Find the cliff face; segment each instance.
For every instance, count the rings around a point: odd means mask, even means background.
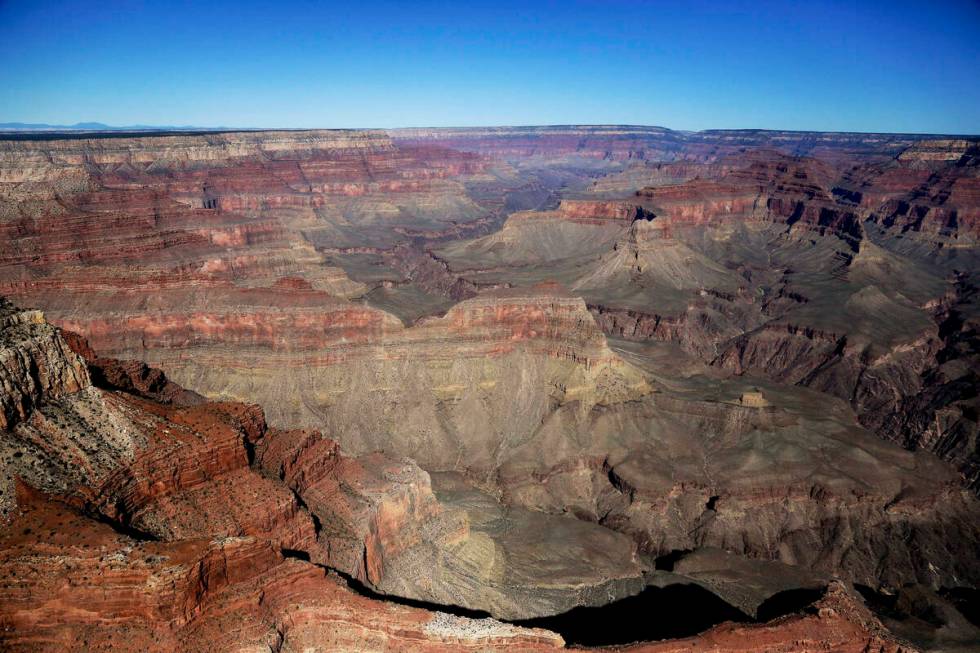
[[[647,392],[644,380],[610,351],[581,299],[549,286],[521,291],[502,290],[462,302],[440,318],[429,318],[408,329],[390,314],[306,290],[238,291],[193,312],[182,291],[158,293],[158,301],[183,308],[143,316],[134,302],[129,316],[116,304],[117,318],[93,320],[60,319],[64,328],[87,334],[95,347],[116,356],[144,355],[151,363],[162,364],[176,381],[209,395],[241,399],[263,396],[272,421],[313,427],[326,425],[349,451],[360,453],[379,448],[410,456],[437,469],[456,469],[458,461],[466,461],[468,469],[493,469],[495,453],[557,405],[575,400],[585,407],[622,402]]]
[[[184,286],[271,285],[282,276],[300,276],[316,287],[340,296],[359,295],[365,287],[349,280],[340,269],[325,266],[313,246],[325,236],[336,242],[352,224],[364,223],[363,237],[373,228],[381,242],[390,243],[392,227],[419,227],[418,220],[400,218],[403,212],[415,216],[424,205],[426,223],[437,227],[450,214],[457,223],[483,218],[491,212],[474,204],[452,178],[478,173],[483,165],[476,157],[430,148],[397,150],[383,134],[368,132],[273,132],[149,138],[40,141],[9,141],[0,145],[0,234],[7,243],[2,256],[4,293],[30,294],[69,277],[76,292],[123,291],[179,284]]]
[[[562,638],[546,631],[522,629],[496,622],[474,620],[389,604],[359,596],[346,587],[341,579],[307,562],[284,556],[266,540],[253,537],[208,537],[172,542],[140,541],[122,535],[63,506],[39,499],[27,499],[11,529],[3,534],[0,558],[5,580],[0,587],[0,617],[3,646],[11,651],[102,650],[145,651],[237,651],[245,649],[286,650],[312,648],[325,651],[367,650],[440,651],[477,650],[554,650],[562,647]],[[38,534],[50,531],[57,535],[40,540]]]
[[[379,453],[355,460],[341,456],[336,444],[315,432],[270,430],[256,405],[205,402],[180,392],[159,392],[170,383],[142,384],[146,371],[111,359],[92,357],[91,349],[74,336],[73,341],[90,359],[102,387],[90,386],[87,375],[73,391],[47,383],[20,423],[2,431],[4,564],[7,578],[30,577],[38,582],[30,588],[9,586],[0,593],[1,613],[15,635],[11,645],[54,638],[60,642],[76,628],[86,630],[109,618],[136,630],[134,649],[153,639],[195,651],[205,633],[220,631],[221,618],[207,612],[215,596],[261,593],[258,631],[224,643],[230,648],[254,637],[271,638],[280,619],[290,619],[294,608],[270,608],[266,601],[308,604],[327,611],[310,617],[314,631],[329,630],[335,611],[365,610],[362,620],[374,618],[368,608],[311,562],[339,570],[364,583],[417,596],[422,592],[398,580],[443,566],[441,548],[465,544],[470,536],[466,512],[442,505],[433,494],[428,475],[409,461],[398,462]],[[447,647],[524,643],[533,646],[560,646],[560,638],[496,624],[472,625],[458,618],[454,626],[431,636],[422,631],[408,637]],[[85,364],[38,312],[11,312],[4,329],[5,342],[29,319],[37,332],[10,345],[14,353],[33,352],[52,343],[47,363],[56,369]],[[501,612],[518,609],[505,586],[493,606],[465,593],[456,599],[477,608],[499,606]],[[536,616],[563,604],[557,594],[518,616]],[[461,587],[442,587],[428,578],[429,590],[441,598]],[[50,543],[27,536],[43,537],[57,519],[60,536]],[[55,594],[64,577],[75,588],[67,594]],[[631,547],[624,537],[618,543],[628,563]],[[272,599],[278,584],[288,589],[287,595]],[[600,568],[591,582],[607,583]],[[640,569],[614,571],[639,578]],[[481,534],[484,543],[497,546],[489,536]],[[89,605],[80,617],[75,605]],[[423,612],[406,610],[410,619]]]
[[[81,358],[69,351],[63,341],[56,337],[55,330],[44,321],[41,311],[19,311],[5,299],[0,305],[0,333],[4,334],[0,346],[0,429],[10,429],[26,418],[43,397],[56,398],[75,392],[87,386],[89,382],[87,370]]]

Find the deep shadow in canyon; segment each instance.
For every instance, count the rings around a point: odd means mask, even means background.
[[[688,637],[705,631],[724,622],[751,623],[764,623],[785,615],[802,612],[824,595],[825,589],[801,588],[778,592],[764,601],[758,608],[756,618],[751,617],[711,592],[697,585],[677,583],[661,587],[649,586],[639,594],[600,606],[575,608],[562,614],[532,619],[510,621],[513,625],[529,628],[539,628],[558,633],[570,646],[603,647]],[[339,578],[353,591],[368,598],[473,619],[487,619],[493,616],[484,611],[408,598],[377,592],[350,575],[333,568],[317,565]],[[309,554],[301,551],[283,550],[283,555],[309,562]]]
[[[579,607],[559,615],[515,622],[518,626],[547,629],[559,633],[569,645],[590,646],[608,646],[691,636],[726,621],[743,622],[753,621],[749,616],[710,592],[696,585],[688,584],[677,584],[661,588],[651,586],[634,596],[599,607]]]

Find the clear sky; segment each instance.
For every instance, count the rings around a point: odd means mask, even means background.
[[[967,1],[729,2],[648,2],[611,0],[551,2],[375,2],[259,2],[215,0],[211,2],[0,0],[0,120],[65,124],[93,120],[115,125],[143,124],[251,127],[387,127],[609,123],[660,125],[678,129],[749,128],[980,133],[980,3]]]

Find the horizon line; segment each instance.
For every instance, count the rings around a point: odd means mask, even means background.
[[[980,138],[980,134],[916,131],[861,131],[825,129],[787,129],[756,127],[713,127],[695,130],[670,128],[661,125],[602,123],[503,124],[473,125],[376,127],[369,126],[351,127],[245,127],[215,126],[211,127],[188,125],[175,126],[167,125],[111,125],[94,121],[82,121],[70,124],[27,123],[18,121],[0,122],[0,134],[6,135],[25,134],[76,134],[81,135],[90,134],[111,135],[123,132],[145,135],[176,133],[217,133],[291,131],[295,132],[312,131],[383,131],[434,130],[528,129],[593,128],[619,128],[663,131],[680,134],[694,134],[716,132],[759,132],[801,134],[879,135],[898,136],[937,136],[971,138]]]

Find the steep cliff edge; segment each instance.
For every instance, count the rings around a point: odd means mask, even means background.
[[[81,358],[71,352],[50,326],[46,324],[41,311],[19,311],[7,300],[0,297],[0,333],[3,339],[0,343],[0,429],[10,429],[27,417],[43,398],[54,399],[76,392],[89,385],[88,372]]]
[[[217,651],[268,650],[374,651],[551,650],[562,648],[562,638],[546,631],[523,629],[490,620],[475,620],[386,603],[361,596],[347,588],[342,579],[302,560],[285,557],[265,539],[250,537],[206,537],[170,542],[134,540],[54,502],[26,497],[14,522],[0,534],[0,566],[5,571],[0,586],[0,640],[7,651]]]

